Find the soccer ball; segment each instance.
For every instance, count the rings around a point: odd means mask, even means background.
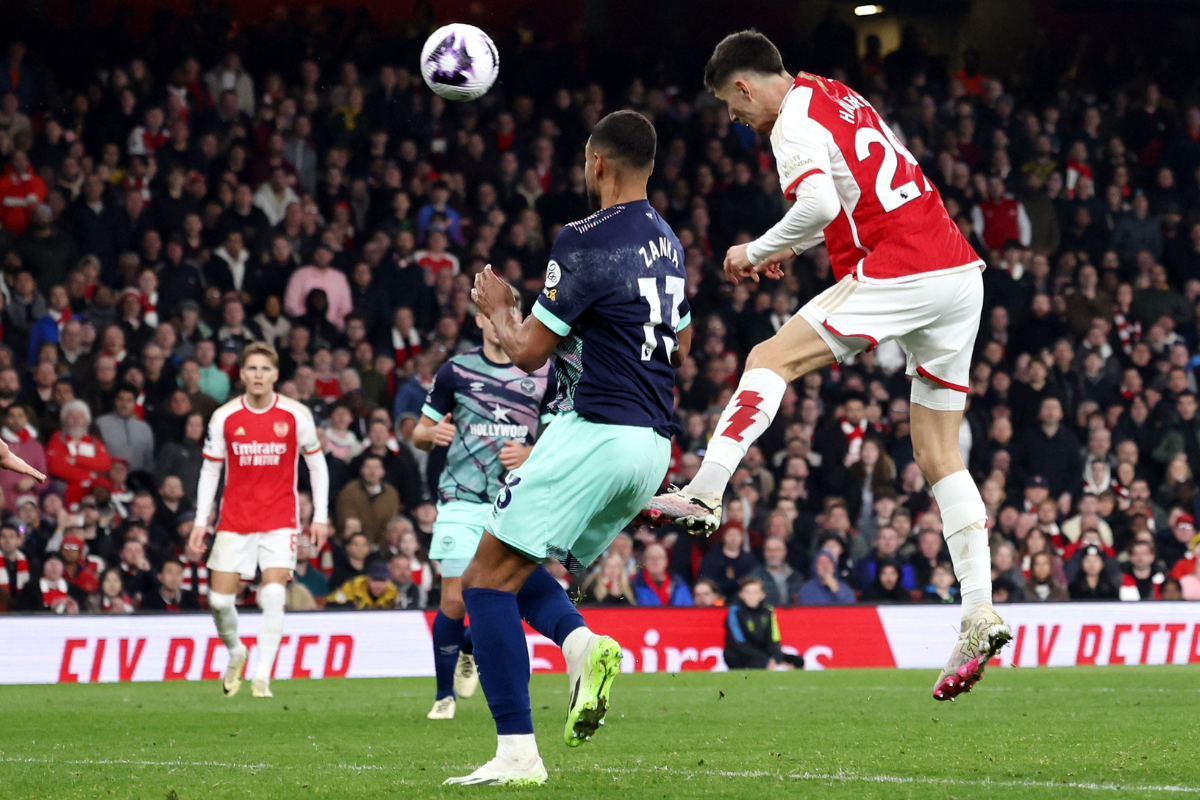
[[[455,23],[438,28],[426,41],[421,54],[421,70],[423,78],[432,91],[448,100],[463,101],[474,100],[484,95],[493,86],[498,74],[499,62],[497,49],[488,35],[480,29],[469,24]]]

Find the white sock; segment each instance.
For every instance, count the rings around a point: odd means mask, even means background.
[[[209,596],[210,609],[215,621],[219,637],[231,653],[242,646],[238,634],[238,615],[236,607],[236,595],[210,591]]]
[[[576,629],[569,634],[563,642],[562,651],[567,664],[571,664],[586,652],[594,635],[592,631],[585,626]]]
[[[987,511],[977,487],[967,470],[963,470],[943,478],[931,488],[940,508],[945,538],[952,559],[954,570],[960,586],[964,618],[980,608],[991,604],[991,560],[987,528]]]
[[[540,757],[534,734],[522,734],[520,735],[499,735],[496,754],[497,757],[522,766],[526,766]]]
[[[777,412],[788,384],[779,374],[764,368],[755,368],[744,373],[734,394],[717,424],[716,432],[710,441],[702,465],[687,488],[694,494],[723,495],[730,478],[745,456],[749,446],[769,428]]]
[[[286,597],[286,589],[283,584],[272,582],[262,585],[257,594],[258,603],[262,611],[262,619],[259,629],[257,639],[259,650],[259,657],[254,678],[260,680],[269,680],[280,645],[283,629],[283,621]]]

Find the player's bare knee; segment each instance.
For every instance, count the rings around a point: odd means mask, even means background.
[[[918,447],[914,440],[914,460],[920,468],[927,482],[931,485],[936,483],[948,475],[961,471],[965,468],[957,451],[947,452],[941,448]]]
[[[745,367],[745,371],[756,369],[768,369],[779,375],[789,382],[797,377],[789,374],[793,371],[778,347],[769,340],[755,346],[748,355]]]
[[[476,588],[484,588],[478,582],[484,571],[477,567],[477,560],[473,559],[464,571],[460,579],[460,586],[463,591]]]

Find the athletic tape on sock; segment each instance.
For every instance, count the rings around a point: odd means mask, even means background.
[[[219,636],[228,649],[233,650],[239,645],[240,641],[238,634],[238,616],[236,606],[236,595],[209,591],[209,606],[214,619]]]
[[[990,601],[991,577],[991,559],[986,528],[987,516],[986,506],[969,472],[962,470],[944,478],[931,488],[940,507],[944,533],[964,603],[965,614],[981,603]],[[969,595],[972,608],[967,608]]]
[[[944,534],[947,538],[957,532],[968,528],[975,523],[987,523],[987,510],[978,489],[968,471],[962,470],[942,479],[932,487],[932,491],[939,504]]]
[[[708,444],[703,463],[689,487],[692,491],[704,494],[720,494],[745,455],[750,445],[769,428],[777,412],[787,387],[787,382],[777,373],[765,368],[755,368],[744,373],[733,396],[718,422],[715,434]]]

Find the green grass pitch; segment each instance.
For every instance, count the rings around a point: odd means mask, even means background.
[[[495,739],[483,694],[459,703],[456,720],[436,723],[423,718],[432,703],[433,679],[278,681],[273,700],[253,700],[247,683],[233,700],[222,697],[218,682],[0,687],[0,799],[135,798],[153,800],[198,800],[212,798],[448,798],[465,794],[570,798],[960,798],[1100,798],[1200,796],[1200,667],[1105,667],[1049,669],[994,669],[976,691],[953,704],[932,701],[933,672],[893,671],[623,675],[616,681],[608,724],[592,742],[571,750],[562,741],[567,679],[560,675],[536,675],[531,683],[535,723],[550,782],[541,788],[442,787],[445,778],[466,773],[493,755]]]

